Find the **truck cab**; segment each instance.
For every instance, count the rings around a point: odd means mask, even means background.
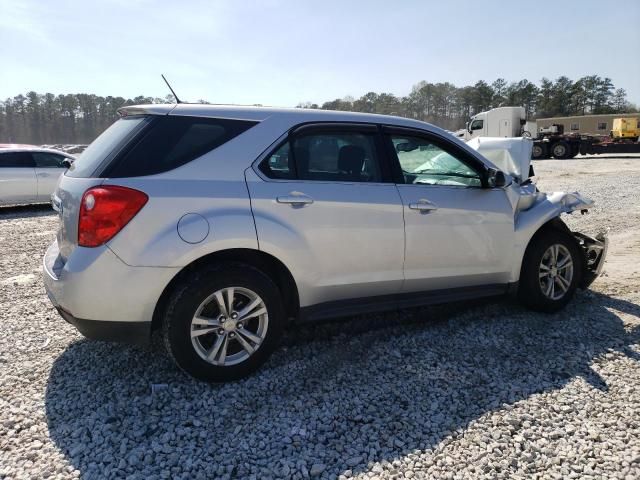
[[[526,113],[524,107],[500,107],[483,112],[478,113],[472,117],[467,125],[467,132],[465,135],[465,140],[469,140],[476,137],[501,137],[505,138],[522,136],[523,132],[523,127],[526,123]]]

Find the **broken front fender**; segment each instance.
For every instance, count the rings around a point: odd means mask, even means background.
[[[546,194],[541,192],[536,192],[534,202],[527,202],[527,209],[518,209],[515,214],[515,229],[517,234],[521,234],[529,238],[543,225],[552,219],[559,216],[563,213],[570,213],[577,210],[584,212],[593,207],[595,202],[582,196],[577,192],[570,193],[560,192],[554,192],[550,194]],[[520,202],[519,206],[523,204]]]
[[[577,192],[570,193],[560,192],[555,192],[547,196],[549,197],[550,202],[559,205],[559,206],[563,213],[570,213],[574,211],[579,210],[584,213],[587,210],[593,207],[595,203],[593,200],[586,198]]]
[[[516,208],[515,228],[516,236],[521,247],[519,253],[521,262],[516,262],[519,270],[526,247],[535,233],[543,226],[564,213],[570,214],[575,211],[585,213],[594,206],[595,202],[581,195],[577,192],[570,193],[558,192],[547,194],[540,192],[536,192],[534,201],[525,203],[527,208]],[[580,246],[583,254],[583,269],[584,273],[580,285],[583,289],[590,285],[601,272],[608,248],[608,241],[606,233],[601,233],[594,238],[578,232],[571,232]]]

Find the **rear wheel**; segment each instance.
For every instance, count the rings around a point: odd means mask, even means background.
[[[570,157],[570,149],[569,144],[565,141],[559,141],[553,145],[551,150],[553,156],[557,159],[564,159]]]
[[[518,296],[521,302],[533,310],[545,312],[554,312],[560,310],[570,301],[574,294],[582,274],[582,257],[578,246],[573,238],[569,233],[551,229],[542,231],[535,235],[526,251],[521,271],[518,292]]]
[[[163,335],[165,346],[177,365],[193,377],[207,381],[227,381],[236,380],[251,374],[264,363],[277,345],[283,329],[285,317],[279,290],[267,275],[251,266],[238,263],[226,263],[200,269],[184,277],[175,288],[167,307],[163,325]]]

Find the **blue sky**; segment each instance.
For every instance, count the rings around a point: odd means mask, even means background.
[[[523,2],[488,0],[426,1],[330,0],[198,1],[104,0],[88,1],[0,0],[0,99],[31,90],[56,93],[90,93],[131,97],[138,95],[163,96],[168,93],[159,75],[165,73],[182,99],[194,101],[203,98],[213,102],[293,106],[302,101],[322,102],[347,95],[357,97],[369,91],[406,95],[417,81],[451,82],[459,86],[502,77],[510,81],[526,78],[537,83],[542,77],[555,78],[564,74],[574,79],[591,73],[612,78],[616,87],[626,88],[629,100],[640,105],[640,1],[621,2],[615,9],[607,1],[535,1]]]

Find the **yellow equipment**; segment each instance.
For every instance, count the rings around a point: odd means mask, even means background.
[[[613,141],[616,141],[628,139],[633,142],[637,141],[640,135],[640,120],[636,117],[632,118],[617,118],[613,120],[613,126],[610,135]]]

